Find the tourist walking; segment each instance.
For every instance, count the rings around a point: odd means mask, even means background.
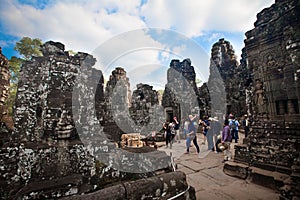
[[[211,129],[210,129],[212,133],[213,146],[211,150],[216,152],[215,153],[219,152],[217,150],[218,135],[219,137],[220,135],[222,130],[222,126],[218,119],[218,117],[214,117],[213,119],[212,117],[211,125]]]
[[[193,120],[196,118],[191,115],[189,115],[188,130],[186,142],[186,147],[187,149],[186,154],[189,154],[189,150],[192,140],[196,148],[198,154],[200,153],[200,149],[198,144],[197,141],[196,130],[197,130],[195,126],[194,125]]]
[[[173,118],[174,122],[174,126],[175,134],[175,139],[176,139],[179,144],[180,142],[180,137],[179,133],[180,123],[177,119],[177,117],[175,117]]]
[[[184,123],[183,130],[183,134],[185,140],[187,137],[188,130],[189,120],[185,120]]]
[[[170,144],[170,148],[172,148],[171,138],[171,134],[170,123],[167,121],[163,124],[163,128],[165,132],[165,137],[166,147],[164,148],[168,148],[169,143]]]
[[[229,125],[231,133],[232,139],[236,140],[235,141],[235,143],[237,143],[239,138],[238,133],[239,122],[238,121],[233,114],[231,117],[231,120],[229,121]]]
[[[229,124],[229,121],[226,119],[224,123],[224,127],[223,128],[221,141],[222,145],[223,145],[227,148],[224,151],[224,162],[228,160],[231,160],[231,155],[230,146],[232,138],[231,136]]]
[[[175,126],[175,122],[173,120],[173,122],[169,124],[171,132],[171,141],[172,145],[175,139],[175,128],[174,130]]]
[[[209,129],[210,128],[210,124],[208,118],[208,116],[204,116],[203,120],[199,120],[199,125],[202,125],[203,129],[203,140],[202,144],[204,144],[204,146],[207,139],[206,137]]]

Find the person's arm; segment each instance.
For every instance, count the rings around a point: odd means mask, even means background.
[[[189,136],[195,133],[194,132],[193,130],[187,134]]]
[[[194,116],[193,117],[193,118],[189,119],[192,121],[198,116],[196,115]]]

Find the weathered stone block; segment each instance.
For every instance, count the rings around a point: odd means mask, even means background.
[[[231,162],[233,161],[227,161],[229,162],[225,162],[223,170],[225,174],[236,177],[243,179],[246,179],[248,176],[248,170],[249,166],[241,163]]]

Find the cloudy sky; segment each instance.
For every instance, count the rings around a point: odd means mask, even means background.
[[[62,42],[67,50],[86,52],[94,55],[98,59],[95,67],[103,70],[106,80],[114,67],[123,66],[128,74],[133,89],[138,82],[152,84],[156,89],[163,88],[166,81],[166,72],[171,59],[179,59],[190,58],[199,78],[204,82],[207,81],[209,64],[210,51],[213,44],[222,38],[231,42],[238,58],[240,58],[245,32],[253,28],[257,13],[263,9],[271,6],[274,0],[212,0],[208,1],[198,0],[93,0],[0,0],[0,45],[3,50],[3,54],[9,58],[18,53],[13,50],[16,41],[25,36],[33,38],[39,38],[44,42],[51,40]]]

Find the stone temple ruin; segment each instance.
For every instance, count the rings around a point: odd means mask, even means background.
[[[136,138],[138,130],[145,133],[154,128],[155,124],[151,119],[155,116],[159,121],[170,120],[175,116],[182,120],[189,114],[216,116],[221,120],[225,114],[234,113],[238,118],[247,113],[251,120],[251,131],[241,144],[236,144],[234,160],[225,163],[224,172],[229,175],[245,179],[280,191],[282,199],[295,199],[300,196],[300,180],[299,176],[300,162],[299,154],[300,146],[300,70],[299,59],[300,5],[298,0],[276,0],[275,4],[259,13],[254,28],[246,33],[245,46],[242,52],[240,64],[236,60],[233,48],[229,41],[221,39],[213,45],[211,52],[210,74],[208,82],[197,88],[195,80],[195,72],[190,59],[171,61],[161,107],[159,105],[158,94],[150,85],[139,84],[131,96],[129,80],[124,69],[119,67],[113,71],[104,89],[104,79],[101,71],[94,69],[95,59],[89,54],[81,53],[71,56],[65,51],[62,43],[48,42],[43,45],[43,57],[35,57],[23,64],[20,74],[14,119],[14,129],[9,125],[3,103],[7,97],[9,81],[8,60],[0,53],[1,76],[0,99],[1,108],[0,159],[0,195],[2,199],[10,199],[25,198],[29,199],[46,198],[78,199],[82,198],[107,199],[136,199],[146,195],[150,198],[157,198],[164,194],[169,198],[188,188],[185,174],[178,172],[171,172],[172,165],[170,157],[150,147],[130,148],[121,141],[122,133],[131,133],[134,142],[141,143],[140,135]],[[138,155],[146,162],[134,163],[136,153],[153,152],[149,158]],[[129,169],[133,162],[143,173],[135,173],[117,168]],[[192,187],[184,198],[196,199]],[[139,130],[138,124],[146,125],[149,129]],[[162,167],[153,170],[153,163]],[[156,114],[163,108],[163,116]]]
[[[0,186],[0,195],[2,199],[33,199],[60,198],[70,196],[70,199],[78,198],[117,199],[137,199],[145,195],[152,198],[158,197],[164,194],[167,199],[186,190],[188,186],[184,174],[180,172],[172,172],[171,158],[164,153],[149,147],[143,147],[137,150],[117,148],[114,140],[119,140],[120,134],[117,129],[112,133],[113,122],[112,117],[114,108],[108,103],[115,100],[108,94],[115,93],[120,94],[121,98],[117,98],[122,103],[117,106],[131,105],[131,97],[126,95],[129,91],[127,86],[123,91],[114,88],[118,80],[124,80],[125,85],[130,84],[123,68],[117,68],[112,74],[104,92],[103,87],[104,82],[102,72],[91,67],[95,64],[95,60],[91,55],[84,53],[78,53],[73,56],[64,51],[64,44],[50,41],[45,43],[42,47],[43,56],[33,58],[23,64],[20,73],[17,96],[15,105],[14,130],[5,141],[2,137],[0,160],[1,167]],[[136,95],[134,95],[133,105],[148,106],[148,102],[157,103],[156,93],[147,85],[141,85],[134,94],[143,94],[145,98],[139,103]],[[1,71],[7,70],[7,61],[1,53]],[[186,195],[195,200],[195,193],[192,187]],[[137,159],[137,154],[151,152],[150,155],[139,154]],[[139,184],[139,192],[136,192],[136,184]],[[136,165],[135,171],[129,171]],[[108,130],[105,135],[103,130]],[[5,133],[1,130],[1,136]],[[82,195],[77,197],[70,195]],[[143,162],[146,158],[147,162]]]
[[[245,84],[247,113],[251,115],[252,119],[252,130],[248,138],[245,138],[242,145],[236,145],[234,162],[227,162],[224,168],[226,173],[243,178],[248,178],[254,182],[281,191],[281,199],[293,199],[300,196],[300,178],[299,174],[300,166],[300,159],[299,155],[300,145],[300,112],[299,114],[300,96],[299,90],[300,84],[300,59],[300,36],[300,6],[299,1],[289,0],[284,1],[278,1],[269,8],[265,9],[258,14],[255,24],[255,28],[246,33],[245,50],[247,61],[247,67],[249,71],[249,81]]]
[[[168,69],[167,76],[167,84],[166,84],[162,99],[162,105],[165,110],[165,115],[166,120],[171,121],[175,116],[182,121],[190,114],[199,114],[199,106],[203,107],[202,101],[200,99],[199,91],[196,85],[196,76],[194,68],[191,64],[191,59],[185,59],[181,62],[178,60],[172,60],[170,64],[170,68]]]
[[[2,50],[0,46],[0,126],[1,130],[0,139],[0,145],[5,142],[9,140],[9,136],[13,128],[13,124],[12,120],[8,115],[8,109],[5,103],[8,97],[9,91],[10,82],[9,82],[11,74],[10,74],[8,62],[7,58],[2,54]]]

